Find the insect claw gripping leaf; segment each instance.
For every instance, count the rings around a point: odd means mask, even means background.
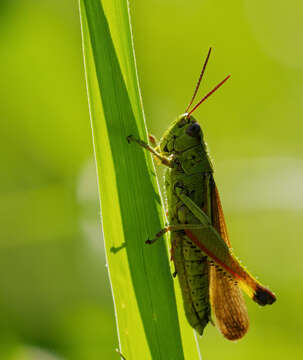
[[[171,256],[175,269],[173,276],[178,273],[178,279],[181,289],[185,313],[189,323],[201,336],[208,322],[212,322],[210,314],[211,310],[216,319],[216,325],[225,337],[230,340],[237,340],[244,336],[249,326],[247,311],[240,287],[256,302],[262,306],[274,303],[276,299],[274,294],[262,285],[244,268],[233,254],[229,240],[222,208],[217,188],[213,178],[213,169],[209,156],[201,127],[192,115],[193,111],[227,80],[229,76],[222,81],[190,110],[192,104],[197,93],[210,55],[209,51],[192,98],[185,114],[179,116],[170,126],[157,145],[153,136],[149,138],[151,146],[131,136],[127,138],[129,142],[135,142],[150,152],[166,166],[165,182],[167,201],[167,214],[169,226],[159,231],[154,239],[145,242],[151,244],[170,230]]]

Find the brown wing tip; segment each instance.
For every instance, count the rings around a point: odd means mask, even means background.
[[[258,286],[255,292],[253,299],[256,302],[260,305],[263,306],[273,304],[276,300],[276,298],[274,294],[269,290],[263,287],[259,286]]]
[[[244,314],[242,312],[242,318],[236,318],[236,319],[232,317],[230,322],[221,323],[219,329],[225,338],[231,341],[235,341],[239,340],[244,337],[244,336],[247,332],[249,327],[249,322],[247,314],[248,313]]]
[[[235,341],[239,340],[244,337],[244,336],[247,332],[248,328],[244,328],[246,329],[240,329],[236,332],[232,333],[228,332],[229,333],[223,333],[224,337],[229,340],[231,341]]]

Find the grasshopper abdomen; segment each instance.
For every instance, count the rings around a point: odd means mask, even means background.
[[[172,244],[174,265],[177,272],[182,294],[185,313],[189,324],[201,335],[210,318],[209,289],[209,274],[207,261],[207,257],[203,255],[201,251],[188,240],[180,231],[172,233],[171,238]]]

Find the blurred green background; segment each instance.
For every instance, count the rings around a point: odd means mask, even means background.
[[[291,0],[287,2],[238,0],[232,2],[191,0],[130,0],[137,63],[148,127],[158,138],[173,118],[185,110],[209,46],[214,48],[199,97],[231,72],[233,78],[194,113],[202,125],[215,164],[216,174],[231,239],[236,252],[253,274],[277,293],[278,301],[274,306],[262,308],[247,300],[251,322],[250,331],[244,339],[236,343],[228,343],[210,324],[199,341],[204,359],[230,359],[301,358],[303,345],[302,276],[303,167],[302,122],[303,108],[302,93],[303,87],[302,0]],[[100,215],[83,67],[78,7],[77,0],[1,0],[0,7],[0,82],[0,145],[1,161],[0,190],[1,204],[0,229],[0,360],[70,360],[118,359],[115,322],[100,227]]]

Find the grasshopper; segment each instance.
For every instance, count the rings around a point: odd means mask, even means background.
[[[174,276],[178,276],[181,289],[186,316],[189,323],[201,336],[205,327],[211,319],[211,311],[215,315],[217,327],[228,340],[239,340],[247,331],[249,324],[246,306],[240,288],[257,303],[262,306],[274,303],[276,299],[275,295],[256,280],[240,263],[234,255],[228,237],[226,225],[218,191],[213,176],[213,167],[208,152],[201,127],[192,114],[211,94],[227,81],[228,76],[189,110],[196,96],[211,52],[210,48],[201,72],[192,98],[184,114],[180,115],[170,126],[163,136],[158,144],[153,136],[149,137],[151,145],[131,136],[127,137],[129,142],[135,142],[147,150],[167,168],[165,176],[165,184],[167,200],[167,213],[169,225],[157,233],[154,239],[145,242],[151,244],[170,231],[171,255],[175,268]]]

